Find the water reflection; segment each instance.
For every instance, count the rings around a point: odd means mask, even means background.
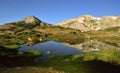
[[[58,42],[50,41],[42,43],[40,43],[36,44],[31,47],[25,45],[25,44],[20,46],[22,47],[18,50],[20,51],[33,50],[37,50],[42,52],[42,57],[36,58],[37,61],[44,60],[42,59],[47,59],[51,56],[58,55],[71,55],[76,54],[80,54],[84,53],[79,51],[80,50],[77,50],[74,48],[67,46],[64,45]]]

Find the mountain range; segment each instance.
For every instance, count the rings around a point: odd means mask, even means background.
[[[80,16],[75,18],[69,19],[66,20],[55,25],[59,26],[69,28],[77,29],[83,31],[98,30],[103,30],[107,28],[120,26],[120,16],[104,16],[100,18],[89,15],[83,15],[85,16]]]
[[[75,18],[68,19],[62,22],[52,25],[50,26],[58,26],[68,28],[77,29],[83,32],[85,31],[98,30],[103,30],[107,28],[115,27],[120,26],[120,16],[104,16],[100,18],[89,15],[82,15],[84,16],[80,16]],[[30,16],[28,17],[27,17],[21,20],[14,22],[5,24],[0,26],[0,29],[7,29],[16,28],[16,30],[19,25],[19,27],[32,28],[36,26],[47,26],[45,25],[49,26],[49,24],[40,20],[34,16]]]

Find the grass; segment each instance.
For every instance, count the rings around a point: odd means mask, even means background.
[[[51,57],[50,59],[39,63],[40,62],[33,62],[33,58],[29,57],[21,57],[21,56],[11,59],[13,60],[7,58],[6,61],[9,66],[10,64],[13,65],[12,67],[8,66],[9,67],[5,67],[8,65],[3,66],[1,66],[0,71],[3,73],[26,73],[30,72],[35,73],[118,73],[120,72],[119,67],[120,69],[120,52],[119,50],[115,50],[111,49],[112,50],[105,50],[98,52],[91,52],[84,54],[71,55],[55,56]],[[10,63],[13,62],[13,64]],[[3,64],[2,62],[1,64]],[[2,68],[3,67],[5,68]]]
[[[77,30],[64,28],[56,26],[52,27],[54,26],[49,26],[49,27],[47,26],[43,28],[40,26],[39,27],[35,27],[32,29],[27,29],[27,28],[18,32],[19,28],[22,28],[20,27],[14,31],[17,32],[13,35],[9,35],[3,34],[0,35],[0,43],[1,43],[0,45],[1,47],[5,45],[18,45],[26,43],[26,39],[29,37],[33,39],[33,43],[36,43],[48,41],[56,41],[68,43],[73,44],[80,43],[86,40],[87,39],[83,37],[87,36],[85,35],[79,31]],[[39,41],[39,38],[42,38],[42,41]],[[29,32],[24,32],[25,30]]]
[[[50,66],[47,65],[48,66],[40,66],[42,65],[38,66],[28,66],[20,67],[20,66],[9,68],[11,67],[5,68],[0,68],[0,71],[3,73],[118,73],[120,72],[119,70],[119,66],[115,66],[108,63],[107,63],[100,61],[81,61],[77,62],[73,61],[75,62],[70,61],[72,62],[68,61],[69,62],[65,61],[67,62],[56,61],[60,63],[59,64],[54,61],[55,62],[53,66],[53,64],[50,64],[51,62],[50,60],[50,63],[49,64]],[[64,58],[65,59],[60,59],[62,60],[66,59]]]
[[[87,61],[92,60],[97,60],[107,62],[113,64],[111,63],[118,65],[120,65],[120,53],[119,55],[120,51],[119,50],[111,49],[107,50],[105,50],[98,52],[90,53],[86,53],[88,54],[83,55],[83,60]]]
[[[11,49],[17,49],[21,47],[18,45],[4,45],[4,48]]]
[[[40,37],[44,40],[42,41],[55,41],[68,43],[73,44],[80,43],[84,41],[85,41],[86,38],[84,38],[86,35],[82,33],[81,32],[81,31],[68,28],[65,28],[56,26],[52,27],[54,26],[50,26],[45,28],[39,27],[33,29],[35,30],[33,31],[38,32],[42,34],[42,33],[44,34]]]
[[[108,28],[103,31],[105,31],[109,32],[110,31],[117,32],[120,28],[120,26],[116,27],[114,27]]]
[[[42,63],[42,66],[45,67],[52,67],[56,69],[61,71],[65,71],[67,73],[118,73],[120,72],[119,67],[120,69],[120,54],[119,54],[120,52],[119,52],[115,50],[103,50],[105,51],[98,52],[94,52],[81,55],[77,55],[65,56],[55,56],[51,58],[51,59],[47,61]],[[118,54],[115,54],[116,53]]]
[[[28,54],[35,57],[38,57],[42,55],[42,53],[36,50],[26,50],[28,51],[24,51],[23,53],[28,55]]]
[[[120,43],[119,45],[120,39],[119,32],[114,32],[100,31],[90,31],[88,32],[84,32],[87,34],[93,39],[103,42],[107,43],[108,44],[116,47],[120,47]]]
[[[25,66],[27,67],[19,67],[7,68],[3,68],[1,69],[0,67],[0,71],[3,73],[65,73],[65,72],[57,70],[53,69],[55,68],[50,67],[46,68],[42,67],[31,66],[33,67],[29,66]]]

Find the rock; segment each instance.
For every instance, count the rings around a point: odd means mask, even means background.
[[[51,54],[51,52],[49,51],[47,51],[47,54]]]
[[[98,51],[112,48],[115,49],[119,49],[119,48],[106,43],[95,40],[88,40],[87,42],[79,43],[81,44],[76,44],[72,45],[64,43],[63,44],[77,49],[78,50],[85,52],[96,51]]]
[[[42,40],[40,37],[39,41],[41,42]]]
[[[18,70],[22,68],[20,67],[15,68],[18,69]]]
[[[95,51],[100,51],[100,49],[96,48],[97,49],[93,49],[89,50],[94,52]]]
[[[30,16],[25,18],[21,21],[25,21],[25,23],[32,23],[36,20],[41,21],[34,16]]]
[[[27,37],[27,41],[26,45],[31,46],[32,46],[33,42],[33,40],[29,37],[28,39]]]

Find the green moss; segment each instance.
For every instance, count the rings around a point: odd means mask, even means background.
[[[43,54],[39,51],[35,50],[28,50],[22,53],[25,53],[23,54],[34,56],[41,56]]]
[[[17,45],[4,45],[4,48],[11,49],[17,49],[21,46]]]
[[[101,61],[115,64],[119,64],[120,66],[119,61],[120,63],[120,54],[117,53],[120,53],[120,51],[118,50],[112,49],[108,49],[110,50],[105,50],[98,52],[86,53],[88,54],[82,55],[82,57],[84,61],[93,60],[99,60],[97,61],[101,60]]]
[[[84,56],[83,60],[86,61],[95,60],[95,56],[91,55],[87,55],[85,56]]]

